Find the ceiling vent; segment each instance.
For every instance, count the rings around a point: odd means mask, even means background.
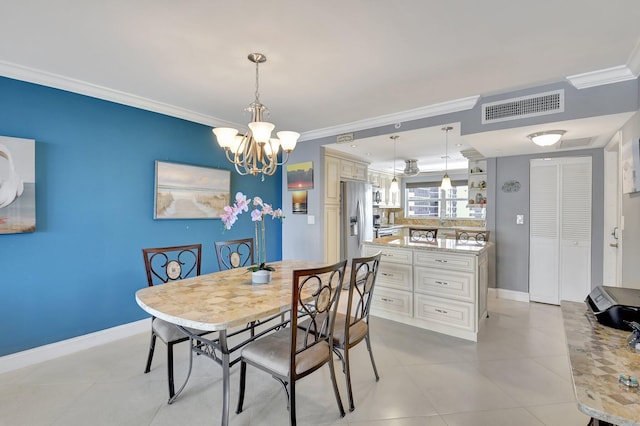
[[[533,117],[564,112],[564,89],[531,95],[494,102],[482,104],[482,124],[487,124],[492,123]]]
[[[413,176],[418,174],[419,170],[417,166],[417,160],[413,159],[408,159],[410,160],[405,160],[406,165],[404,171],[403,171],[406,176]]]

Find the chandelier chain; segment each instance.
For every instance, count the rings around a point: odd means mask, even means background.
[[[255,91],[255,97],[256,103],[260,103],[259,84],[259,62],[257,61],[254,63],[256,64]]]

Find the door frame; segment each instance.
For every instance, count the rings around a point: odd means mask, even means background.
[[[622,240],[620,236],[622,209],[622,186],[621,153],[622,131],[617,131],[604,148],[604,180],[603,227],[603,269],[602,284],[609,286],[621,286],[622,278]],[[614,228],[618,228],[618,238],[613,237]]]

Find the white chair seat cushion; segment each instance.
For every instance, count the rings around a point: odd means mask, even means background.
[[[163,320],[158,318],[154,318],[152,324],[152,330],[163,342],[167,343],[183,339],[187,337],[176,325]],[[186,329],[197,335],[201,335],[207,333],[201,330],[189,328]]]
[[[363,320],[361,320],[350,326],[349,333],[349,347],[361,341],[366,336],[368,329],[368,324]],[[335,318],[333,340],[335,346],[344,346],[345,338],[345,322],[348,318],[343,314],[337,313]]]
[[[337,313],[335,318],[334,327],[333,342],[335,346],[344,346],[345,336],[345,326],[346,316],[341,313]],[[350,347],[362,340],[366,335],[369,327],[365,321],[361,320],[351,326],[349,334]],[[299,324],[299,328],[306,329],[308,321],[308,319]],[[317,318],[317,323],[322,323],[325,314],[319,314]],[[313,328],[309,331],[313,332]]]
[[[249,344],[242,349],[242,358],[251,363],[260,366],[281,376],[287,376],[289,371],[289,365],[291,334],[291,328],[287,328],[261,338]],[[321,341],[305,350],[296,356],[296,375],[301,375],[310,370],[314,369],[319,365],[326,363],[331,357],[328,342]],[[297,329],[297,343],[298,349],[302,349],[304,340],[304,331]]]

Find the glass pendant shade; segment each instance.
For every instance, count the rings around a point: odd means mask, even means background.
[[[270,140],[272,130],[276,127],[274,124],[267,122],[252,122],[248,124],[248,126],[252,133],[253,137],[258,143],[263,144]]]
[[[397,193],[399,189],[398,183],[396,178],[394,177],[392,180],[390,187],[390,192],[393,193]]]
[[[440,187],[443,190],[450,190],[452,187],[451,181],[448,175],[449,174],[445,174],[442,180]]]
[[[225,148],[230,148],[234,143],[234,138],[238,133],[237,129],[221,127],[213,128],[213,133],[215,134],[217,141],[220,147]]]
[[[275,138],[271,138],[269,142],[270,143],[265,143],[264,147],[264,151],[267,156],[271,156],[274,151],[277,155],[277,153],[281,145],[281,141],[279,139]]]
[[[292,131],[278,131],[277,135],[279,139],[283,150],[287,152],[291,152],[295,147],[297,143],[298,138],[301,137],[299,133]]]

